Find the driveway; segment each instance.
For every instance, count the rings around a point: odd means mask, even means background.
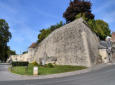
[[[0,81],[6,81],[15,79],[15,75],[11,74],[8,70],[9,65],[7,64],[0,64]]]

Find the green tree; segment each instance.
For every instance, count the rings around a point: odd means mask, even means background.
[[[8,47],[7,52],[7,56],[10,57],[12,55],[16,55],[16,52],[12,50],[11,50],[9,46],[6,47]]]
[[[51,30],[49,29],[43,29],[39,32],[41,33],[38,35],[38,41],[39,43],[47,37],[51,32]]]
[[[21,54],[25,54],[29,52],[28,51],[25,51]]]
[[[101,40],[106,40],[104,39],[108,36],[111,36],[111,31],[109,27],[108,23],[102,20],[97,20],[95,21],[96,29],[95,33],[99,36]]]
[[[86,17],[85,16],[83,13],[82,17],[80,12],[76,17],[76,19],[80,18],[81,17],[85,20],[92,31],[96,33],[97,37],[98,35],[101,40],[106,40],[104,39],[108,36],[111,36],[111,31],[109,27],[108,23],[102,20],[99,20],[89,19]]]
[[[88,19],[94,19],[94,16],[91,12],[91,5],[92,5],[89,1],[79,0],[73,0],[75,1],[70,1],[70,5],[69,6],[64,13],[63,16],[66,20],[67,24],[68,22],[72,22],[74,19],[75,21],[76,15],[81,14],[80,16],[84,16],[83,15]]]
[[[6,60],[8,56],[7,52],[8,48],[7,44],[11,38],[11,33],[9,32],[9,28],[8,24],[4,19],[0,19],[0,60],[5,61]]]
[[[100,20],[88,20],[87,23],[93,32],[95,32],[97,36],[100,36],[98,37],[102,40],[106,40],[104,39],[108,36],[111,36],[111,31],[109,27],[108,23],[104,22],[106,21]]]
[[[55,25],[50,26],[49,28],[40,30],[40,34],[38,36],[38,43],[39,43],[47,37],[50,33],[64,25],[64,24],[61,20],[60,23],[58,23]]]

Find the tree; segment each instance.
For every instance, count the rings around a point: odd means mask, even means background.
[[[49,28],[40,30],[40,34],[38,36],[38,43],[39,43],[47,37],[50,33],[64,25],[64,24],[61,20],[60,23],[58,23],[55,25],[50,26]]]
[[[4,19],[0,19],[0,60],[5,61],[6,60],[8,56],[7,52],[8,48],[7,44],[11,38],[11,33],[9,32],[9,28],[8,24]]]
[[[29,52],[28,51],[25,51],[21,54],[25,54]]]
[[[38,36],[38,41],[39,43],[47,37],[51,32],[51,30],[47,29],[42,29],[41,31],[40,29],[40,34]]]
[[[109,27],[108,23],[102,20],[101,20],[87,19],[84,15],[84,13],[82,17],[85,21],[86,21],[91,30],[96,33],[97,37],[98,35],[101,40],[106,40],[104,39],[108,36],[111,36],[111,31]],[[81,13],[77,15],[76,18],[77,19],[81,17]]]
[[[10,57],[12,55],[16,55],[16,52],[12,50],[11,50],[9,46],[7,46],[8,50],[7,48],[7,56]]]
[[[100,36],[98,37],[102,40],[106,40],[104,39],[108,36],[111,36],[111,31],[109,27],[108,23],[104,22],[106,21],[100,20],[88,20],[87,23],[93,32],[95,32],[97,36]]]
[[[101,40],[106,40],[104,39],[108,36],[111,36],[111,31],[109,27],[108,23],[104,22],[106,21],[100,20],[96,20],[95,23],[96,27],[96,31],[95,31],[98,36],[99,36]]]
[[[74,19],[75,21],[75,19],[78,14],[82,14],[79,16],[83,16],[83,13],[87,19],[94,19],[94,16],[91,12],[91,5],[92,5],[89,1],[79,0],[73,0],[75,1],[70,1],[70,5],[69,6],[64,13],[63,16],[66,20],[67,23],[72,22]]]

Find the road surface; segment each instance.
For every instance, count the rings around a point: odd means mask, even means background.
[[[12,81],[0,81],[0,85],[115,85],[115,65],[111,65],[106,67],[105,67],[101,69],[90,72],[77,75],[66,77],[61,78],[45,79],[28,80],[24,80]],[[7,77],[4,73],[3,75],[3,72],[7,72],[7,65],[0,65],[0,79],[4,78],[8,78]],[[7,75],[9,75],[8,73]]]

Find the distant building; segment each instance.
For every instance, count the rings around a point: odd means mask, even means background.
[[[35,48],[37,45],[37,43],[32,43],[32,45],[28,48]]]
[[[115,58],[115,32],[113,32],[112,35],[112,42],[113,42],[112,46],[113,58]]]
[[[112,42],[115,42],[115,32],[113,32],[112,35]]]

